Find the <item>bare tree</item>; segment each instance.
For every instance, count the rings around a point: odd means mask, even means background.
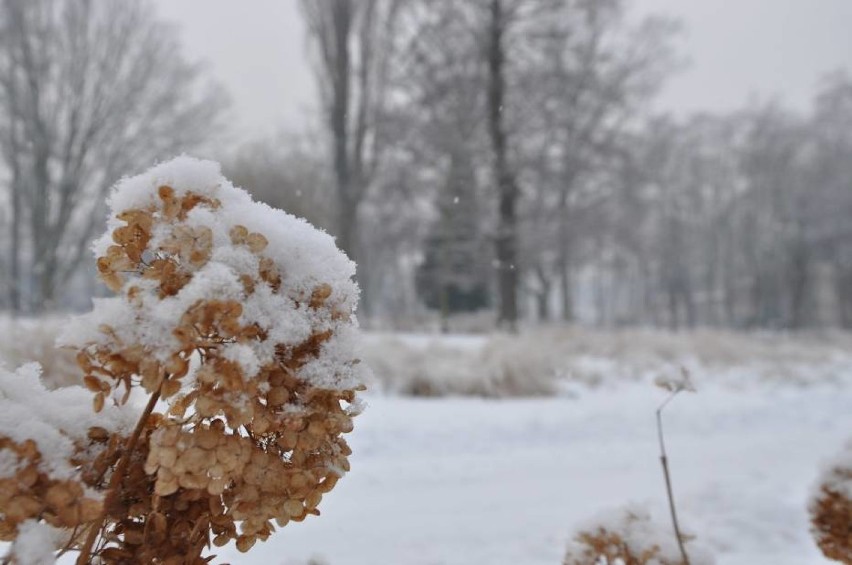
[[[406,3],[400,11],[397,40],[399,46],[391,68],[391,91],[397,103],[393,110],[398,131],[393,155],[405,170],[411,195],[408,206],[415,206],[418,200],[426,207],[424,236],[417,254],[416,287],[422,302],[432,309],[440,309],[442,328],[449,328],[449,312],[478,309],[490,303],[493,245],[489,236],[490,206],[483,206],[481,202],[493,203],[493,191],[485,181],[491,167],[489,138],[485,127],[487,69],[482,56],[481,27],[476,17],[481,13],[475,4],[439,0],[431,3]],[[476,288],[477,300],[461,300],[456,290]]]
[[[539,316],[546,319],[559,276],[566,318],[572,317],[570,277],[582,245],[576,242],[596,230],[590,219],[606,196],[604,177],[619,150],[619,138],[670,69],[671,22],[652,18],[637,25],[626,22],[621,1],[591,2],[583,0],[480,0],[473,2],[438,1],[405,4],[402,31],[411,39],[403,44],[407,113],[417,115],[411,123],[419,134],[414,152],[417,166],[433,180],[431,192],[437,195],[451,164],[462,158],[473,160],[477,183],[489,187],[483,216],[491,221],[486,231],[494,244],[494,275],[499,323],[512,328],[520,315],[519,290],[533,292]],[[416,152],[426,146],[424,155]]]
[[[815,257],[831,264],[834,291],[836,298],[838,320],[844,328],[852,328],[852,223],[850,219],[852,215],[852,138],[852,77],[843,72],[832,72],[825,77],[816,96],[813,116],[809,125],[812,142],[812,160],[808,166],[806,186],[812,187],[810,213],[810,228],[807,238]]]
[[[332,147],[331,158],[333,165],[337,205],[336,232],[339,246],[352,258],[358,258],[359,208],[380,164],[386,140],[381,129],[382,112],[384,108],[388,62],[392,52],[392,30],[399,2],[395,0],[301,0],[302,11],[315,49],[315,68],[326,125]]]
[[[575,274],[580,268],[584,245],[601,248],[600,220],[589,222],[589,218],[598,214],[605,200],[613,195],[604,188],[614,185],[603,178],[616,169],[624,153],[623,145],[637,125],[636,120],[676,64],[671,43],[677,28],[676,22],[654,16],[638,22],[626,19],[624,2],[620,0],[587,1],[571,0],[547,5],[532,22],[538,33],[528,33],[535,57],[525,66],[526,81],[538,85],[537,91],[526,94],[537,102],[534,112],[528,119],[525,135],[534,166],[544,177],[537,186],[537,200],[547,200],[545,211],[556,224],[556,230],[550,230],[554,238],[555,260],[531,266],[541,288],[553,288],[552,277],[556,276],[562,304],[562,319],[570,322],[574,317],[573,299]],[[545,225],[533,214],[528,220],[539,226]]]
[[[816,321],[813,305],[817,291],[814,268],[818,259],[830,255],[829,241],[836,241],[833,235],[826,240],[814,239],[817,233],[829,234],[823,191],[826,167],[813,167],[813,160],[820,152],[811,146],[805,120],[774,105],[748,108],[728,115],[698,115],[680,120],[664,117],[650,120],[629,151],[637,170],[629,190],[636,198],[628,199],[626,190],[613,205],[624,212],[627,227],[621,246],[639,274],[642,302],[632,320],[672,326],[715,325],[798,328]]]
[[[503,0],[490,0],[486,55],[488,63],[488,125],[493,154],[493,179],[496,185],[498,200],[498,215],[495,239],[495,255],[498,267],[498,294],[499,298],[498,325],[504,325],[513,332],[517,329],[518,311],[517,300],[518,286],[517,257],[517,204],[519,192],[515,173],[508,160],[507,136],[503,115],[506,85],[505,69],[507,28],[511,19],[505,8]]]
[[[98,219],[104,194],[121,173],[137,169],[170,154],[195,147],[215,130],[225,101],[221,92],[201,82],[200,69],[182,60],[174,29],[154,19],[151,5],[145,0],[91,2],[87,0],[4,0],[0,6],[0,149],[6,174],[5,185],[12,211],[8,229],[9,303],[13,310],[36,311],[53,306],[59,285],[77,270]]]
[[[579,315],[603,324],[647,323],[677,327],[701,325],[799,327],[820,322],[818,309],[852,326],[852,239],[848,221],[852,108],[852,86],[843,74],[830,75],[819,92],[812,116],[798,115],[770,103],[727,114],[698,114],[678,119],[648,114],[649,101],[678,63],[672,48],[677,24],[662,18],[633,19],[624,0],[494,0],[401,2],[392,28],[386,26],[389,2],[304,1],[318,49],[328,129],[334,144],[338,233],[355,233],[360,216],[363,272],[365,295],[387,303],[375,308],[398,320],[419,310],[413,293],[420,292],[420,303],[448,305],[448,294],[431,296],[426,274],[450,284],[474,274],[475,255],[492,264],[489,291],[495,292],[499,323],[512,328],[528,308],[546,321],[560,302],[563,320],[575,318],[574,296],[584,305]],[[489,239],[493,253],[466,247],[476,236]],[[371,35],[374,52],[362,53],[369,24],[382,33]],[[380,43],[385,46],[380,65],[375,51]]]

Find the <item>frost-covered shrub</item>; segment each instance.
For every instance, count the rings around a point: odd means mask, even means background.
[[[563,565],[682,565],[683,560],[671,527],[653,521],[649,513],[641,508],[632,506],[601,515],[579,528],[579,532],[569,546],[563,561]],[[698,545],[691,538],[684,541],[691,565],[711,565],[716,562],[709,551]]]
[[[537,328],[513,335],[366,334],[364,357],[376,376],[377,386],[391,393],[423,396],[469,395],[496,397],[555,395],[567,382],[573,387],[609,387],[624,383],[649,381],[659,374],[677,373],[682,365],[689,367],[696,384],[711,383],[738,389],[755,386],[808,386],[849,381],[849,367],[852,360],[852,335],[830,334],[818,339],[817,334],[776,335],[702,330],[680,334],[654,330],[625,329],[601,331],[587,328]]]
[[[378,336],[367,340],[363,353],[379,384],[385,391],[404,395],[436,397],[454,395],[496,397],[548,396],[556,393],[558,377],[550,352],[533,340],[522,337],[491,337],[486,341],[477,339],[475,347],[461,346],[452,342],[430,341],[424,345],[411,344],[402,339]]]
[[[826,467],[817,483],[816,491],[810,503],[812,532],[816,542],[826,557],[848,564],[852,564],[852,441],[849,441],[841,452]]]
[[[223,545],[233,540],[242,552],[274,532],[273,520],[280,526],[317,514],[320,500],[349,468],[349,449],[341,434],[351,431],[363,375],[354,353],[357,288],[351,279],[355,266],[337,249],[332,238],[299,219],[256,202],[221,176],[217,164],[183,157],[118,183],[110,198],[111,216],[106,234],[94,244],[100,276],[117,296],[96,301],[93,311],[79,319],[61,340],[77,349],[87,391],[74,387],[51,392],[36,388],[33,369],[0,374],[6,408],[0,421],[2,539],[33,538],[32,527],[41,527],[50,547],[80,550],[82,562],[119,563],[207,563],[201,555],[210,544]],[[31,545],[13,547],[19,561]],[[9,396],[23,386],[30,392]]]

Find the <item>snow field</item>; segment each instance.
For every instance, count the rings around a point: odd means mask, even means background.
[[[815,547],[808,530],[807,502],[820,471],[852,433],[852,358],[848,335],[781,337],[700,332],[682,335],[640,331],[614,333],[572,330],[523,335],[507,345],[505,337],[366,334],[363,355],[378,373],[364,414],[355,419],[355,431],[347,437],[353,448],[352,471],[321,503],[322,516],[291,524],[246,555],[225,547],[214,562],[284,565],[457,565],[475,563],[502,565],[558,565],[575,530],[601,513],[633,503],[650,510],[656,523],[668,524],[664,484],[658,457],[654,412],[667,393],[651,385],[655,377],[688,367],[699,389],[696,394],[681,393],[664,412],[666,439],[682,526],[715,553],[720,565],[805,565],[827,563]],[[505,359],[518,371],[512,383],[531,373],[553,387],[554,395],[525,398],[463,398],[457,394],[504,397],[512,395],[497,378]],[[5,363],[11,368],[28,358],[20,349],[28,340],[23,328],[48,343],[65,322],[58,320],[17,322],[16,340],[2,346],[20,352]],[[440,398],[406,398],[413,375],[432,383],[433,394],[451,394]]]
[[[322,517],[289,526],[244,557],[231,550],[219,555],[233,563],[298,564],[313,558],[331,565],[467,565],[473,563],[500,565],[552,565],[560,563],[575,527],[603,511],[634,502],[650,509],[656,521],[668,524],[664,484],[658,457],[654,411],[666,393],[650,386],[629,384],[615,389],[583,393],[578,396],[520,400],[424,399],[372,396],[368,410],[356,420],[351,473],[323,502]],[[666,435],[675,492],[683,526],[714,552],[720,565],[802,565],[826,563],[810,539],[806,503],[822,460],[835,452],[852,430],[852,392],[848,386],[824,385],[804,388],[794,387],[745,394],[716,387],[678,396],[664,414]]]

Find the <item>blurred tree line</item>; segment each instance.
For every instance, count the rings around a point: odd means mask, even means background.
[[[439,323],[447,330],[454,314],[480,311],[482,320],[512,329],[521,321],[659,325],[794,328],[830,325],[852,327],[852,79],[840,72],[824,75],[809,112],[794,112],[772,103],[752,103],[735,112],[674,117],[654,110],[654,97],[681,63],[674,47],[679,25],[666,17],[636,17],[628,0],[301,0],[320,103],[313,132],[261,138],[221,157],[228,176],[263,200],[309,219],[337,236],[339,245],[359,264],[363,320],[398,328]],[[0,138],[3,200],[2,306],[33,313],[57,300],[56,286],[78,270],[99,199],[117,174],[146,166],[153,160],[209,141],[224,108],[221,92],[179,56],[174,31],[158,23],[143,0],[128,3],[44,0],[0,0]]]
[[[805,116],[772,104],[752,104],[727,115],[704,114],[677,118],[650,110],[653,98],[680,63],[673,46],[678,23],[662,17],[635,18],[624,0],[437,0],[433,1],[373,0],[362,2],[303,0],[303,11],[311,32],[324,110],[322,129],[337,161],[346,154],[353,164],[367,156],[370,174],[335,175],[324,188],[349,220],[346,250],[360,262],[367,315],[397,325],[421,319],[424,307],[446,315],[481,308],[492,308],[497,323],[513,327],[519,318],[547,322],[586,321],[605,325],[648,324],[673,327],[713,326],[796,328],[821,325],[852,326],[852,122],[852,81],[842,73],[827,74],[816,92],[812,111]],[[353,181],[360,188],[357,202],[340,196]]]
[[[151,165],[155,161],[194,147],[212,136],[225,103],[222,91],[206,83],[198,69],[181,59],[175,29],[156,20],[148,3],[142,0],[92,2],[85,0],[1,0],[0,5],[0,234],[0,284],[3,306],[14,314],[35,314],[67,304],[70,291],[85,293],[70,282],[83,264],[93,268],[88,251],[90,240],[103,227],[105,194],[118,177]]]

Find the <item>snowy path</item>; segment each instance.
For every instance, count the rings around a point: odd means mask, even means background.
[[[352,473],[322,502],[322,517],[289,526],[246,556],[226,550],[218,555],[231,563],[304,564],[311,556],[333,565],[558,565],[574,525],[599,512],[629,501],[649,504],[658,519],[666,520],[664,490],[655,444],[654,409],[665,393],[649,386],[623,385],[612,390],[582,393],[578,398],[490,401],[467,399],[420,400],[386,397],[370,397],[368,411],[357,420],[353,440]],[[752,389],[746,393],[717,389],[679,397],[666,411],[667,439],[679,508],[686,526],[716,551],[719,565],[800,565],[826,563],[811,542],[807,527],[806,500],[821,459],[833,453],[852,432],[852,389],[846,387]]]

